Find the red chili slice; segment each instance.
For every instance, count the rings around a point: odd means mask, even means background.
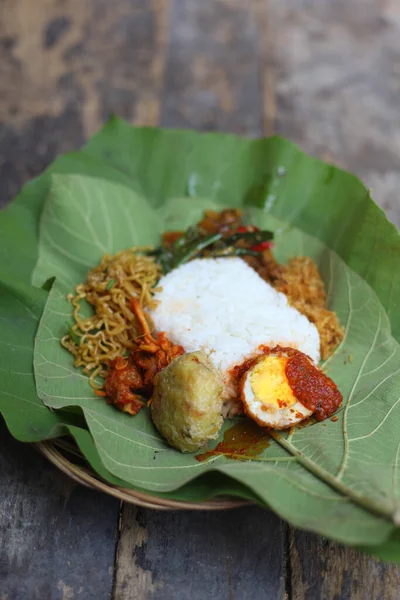
[[[254,232],[259,231],[259,228],[255,226],[251,225],[249,226],[242,226],[238,227],[237,232],[239,233]]]
[[[258,244],[254,245],[251,249],[258,252],[262,252],[265,250],[272,248],[274,244],[272,241],[263,241]]]

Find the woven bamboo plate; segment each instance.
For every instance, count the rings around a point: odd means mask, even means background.
[[[188,502],[162,498],[134,490],[111,485],[102,480],[90,467],[85,461],[78,448],[70,442],[61,439],[51,441],[41,442],[33,444],[36,449],[60,470],[77,482],[89,488],[100,491],[117,498],[122,501],[148,508],[160,510],[223,510],[235,508],[250,504],[248,500],[238,500],[227,497],[223,497],[202,502]]]

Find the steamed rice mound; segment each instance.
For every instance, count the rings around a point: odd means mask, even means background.
[[[158,304],[151,314],[157,331],[166,332],[171,341],[184,347],[186,352],[204,351],[223,376],[225,385],[225,398],[234,400],[229,375],[230,369],[256,354],[260,346],[286,346],[295,348],[310,356],[316,364],[320,359],[320,338],[316,327],[304,316],[289,304],[285,295],[275,290],[240,258],[204,258],[191,261],[172,271],[159,281],[159,290],[154,297]]]

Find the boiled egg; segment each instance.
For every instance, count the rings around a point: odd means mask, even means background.
[[[248,370],[244,376],[242,386],[242,398],[246,413],[261,426],[277,429],[284,429],[295,425],[312,415],[312,411],[299,402],[289,384],[285,370],[289,358],[281,354],[269,354],[259,359],[253,367]]]

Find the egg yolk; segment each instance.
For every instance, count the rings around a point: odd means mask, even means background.
[[[285,369],[288,359],[287,357],[269,355],[255,365],[250,375],[250,385],[256,399],[264,405],[277,410],[279,409],[293,406],[297,401],[289,384],[286,376]]]

